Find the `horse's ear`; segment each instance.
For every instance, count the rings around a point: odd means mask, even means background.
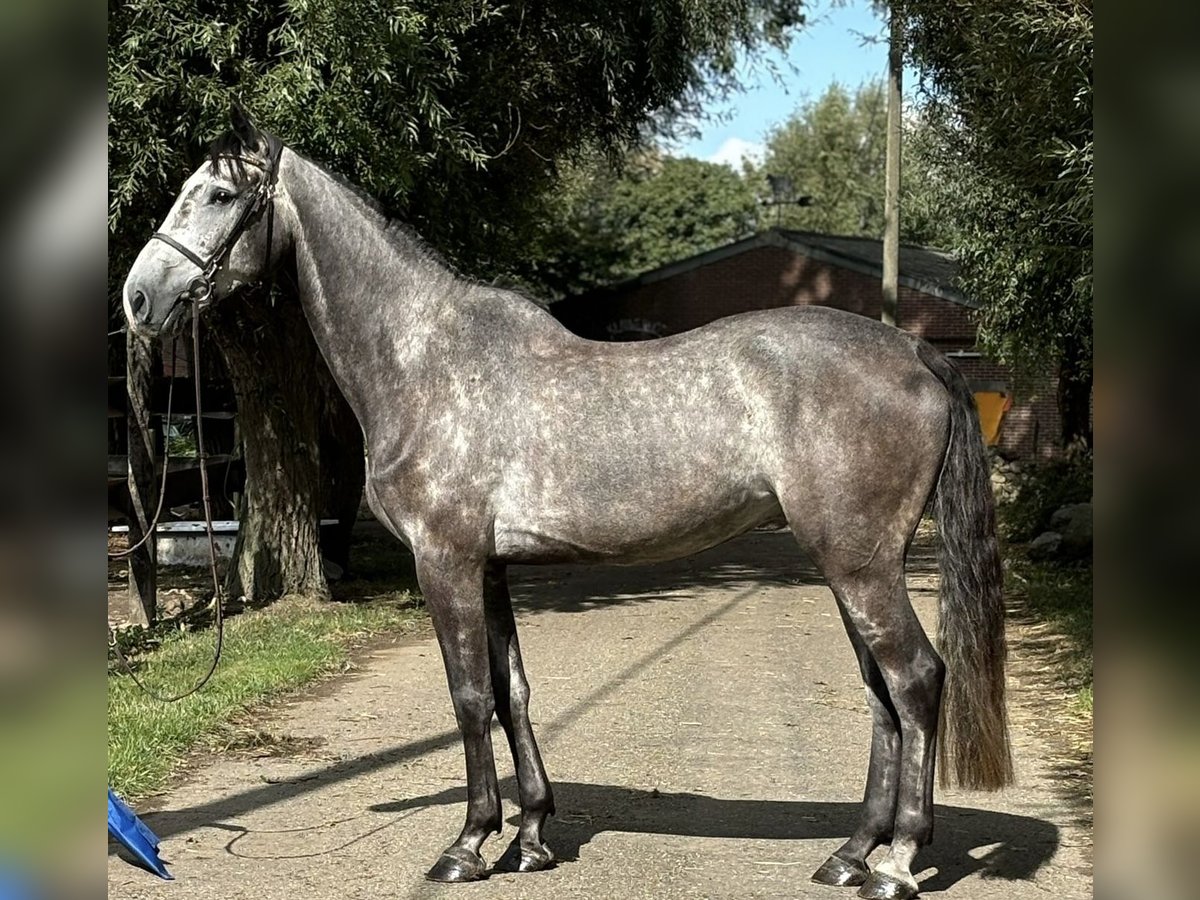
[[[248,147],[256,147],[261,139],[261,135],[258,129],[251,120],[248,114],[237,98],[231,100],[230,117],[231,126],[234,133]]]

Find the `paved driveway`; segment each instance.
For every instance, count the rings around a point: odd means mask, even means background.
[[[807,877],[852,830],[867,762],[870,722],[854,662],[829,590],[800,560],[788,533],[757,532],[688,560],[639,569],[564,567],[516,570],[513,590],[533,697],[531,709],[560,813],[547,827],[547,838],[562,862],[552,872],[501,875],[467,886],[427,884],[421,875],[462,826],[464,765],[436,644],[430,637],[374,651],[359,671],[268,715],[261,725],[293,748],[281,756],[222,755],[156,803],[146,820],[164,839],[163,852],[178,880],[166,884],[110,855],[110,898],[454,898],[851,898],[854,891],[812,886]],[[1036,695],[1018,690],[1014,708],[1019,786],[999,795],[939,792],[935,844],[918,858],[924,895],[963,898],[1092,897],[1091,870],[1084,851],[1089,838],[1059,794],[1045,748],[1032,728]],[[515,786],[503,736],[495,733],[508,826],[485,846],[485,858],[496,859],[515,832]],[[935,618],[931,562],[927,555],[913,565],[913,599],[928,628]]]

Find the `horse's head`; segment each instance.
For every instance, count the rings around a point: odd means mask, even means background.
[[[166,337],[178,332],[189,317],[193,302],[200,312],[238,287],[262,280],[280,256],[285,238],[276,226],[273,199],[283,145],[277,139],[256,128],[236,103],[232,111],[232,131],[212,144],[208,160],[188,178],[164,222],[136,258],[124,286],[124,309],[131,328],[146,336]]]

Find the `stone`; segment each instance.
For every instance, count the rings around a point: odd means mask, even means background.
[[[1061,534],[1062,538],[1059,555],[1070,558],[1080,558],[1091,554],[1093,545],[1093,509],[1090,501],[1068,505],[1060,508],[1052,515],[1050,527],[1053,531]]]
[[[1042,561],[1052,559],[1058,556],[1064,538],[1059,532],[1049,531],[1041,534],[1029,543],[1028,550],[1029,559]]]

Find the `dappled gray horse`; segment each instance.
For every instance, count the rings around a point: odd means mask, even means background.
[[[412,550],[422,591],[440,643],[466,758],[468,797],[465,827],[428,873],[436,881],[467,881],[487,875],[480,845],[503,824],[489,728],[496,714],[514,755],[522,814],[518,834],[498,865],[530,872],[554,863],[541,831],[555,805],[528,714],[529,697],[506,580],[508,563],[650,563],[700,551],[769,521],[783,521],[828,579],[859,662],[874,722],[862,820],[853,835],[813,875],[818,883],[861,886],[860,897],[912,897],[917,891],[910,864],[932,835],[935,735],[940,731],[944,765],[962,785],[994,790],[1012,779],[1004,705],[1004,640],[1000,566],[986,459],[968,387],[944,357],[912,336],[863,317],[826,308],[786,308],[737,315],[678,336],[642,343],[596,343],[576,337],[524,296],[457,276],[410,232],[387,221],[373,203],[234,112],[234,130],[214,145],[210,160],[189,178],[161,228],[138,256],[125,284],[124,305],[131,326],[140,334],[166,336],[184,327],[193,303],[203,308],[294,258],[301,301],[321,351],[363,428],[369,455],[367,498],[378,518]],[[938,656],[919,623],[906,594],[904,566],[908,544],[931,495],[943,537]],[[872,872],[865,858],[882,843],[891,850]]]

